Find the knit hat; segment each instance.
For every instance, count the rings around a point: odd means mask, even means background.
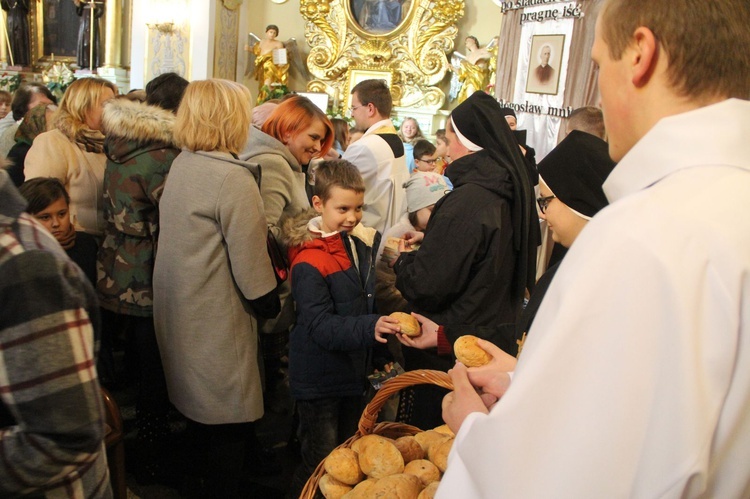
[[[415,172],[408,181],[403,184],[403,188],[406,189],[407,209],[409,213],[413,213],[423,208],[433,205],[445,195],[450,189],[442,175],[432,172]]]
[[[607,143],[594,135],[577,130],[572,132],[538,164],[538,171],[542,179],[557,198],[582,218],[589,219],[609,203],[602,189],[602,185],[615,166],[609,156]]]

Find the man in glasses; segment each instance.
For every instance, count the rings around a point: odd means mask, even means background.
[[[362,175],[366,186],[362,224],[377,229],[382,235],[406,213],[407,208],[405,191],[401,186],[410,178],[404,153],[404,147],[389,117],[392,109],[392,98],[389,89],[384,80],[371,79],[360,82],[351,90],[350,113],[355,122],[357,129],[365,132],[362,138],[351,144],[344,153],[343,158],[354,164]]]
[[[512,378],[496,364],[468,370],[460,363],[451,371],[455,391],[444,400],[443,416],[458,434],[437,497],[684,497],[747,497],[750,490],[750,467],[738,464],[750,460],[750,219],[746,214],[750,190],[750,101],[750,38],[750,4],[746,0],[694,1],[604,0],[597,22],[591,59],[598,65],[598,85],[612,160],[619,162],[602,187],[610,203],[585,226],[557,272],[532,326]]]

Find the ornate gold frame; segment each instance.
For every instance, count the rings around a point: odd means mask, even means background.
[[[464,0],[412,0],[407,13],[402,17],[402,21],[394,30],[384,33],[370,33],[360,26],[351,11],[351,0],[300,0],[300,11],[306,22],[306,39],[311,49],[306,63],[314,78],[307,86],[308,91],[325,92],[332,96],[335,103],[341,101],[344,109],[348,107],[348,95],[351,70],[385,72],[392,73],[391,90],[395,106],[441,108],[445,101],[445,94],[437,85],[442,81],[449,67],[446,54],[452,51],[458,30],[457,23],[464,15]]]

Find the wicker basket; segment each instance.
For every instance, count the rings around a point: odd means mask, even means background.
[[[390,396],[410,386],[426,384],[433,384],[450,390],[454,389],[452,383],[447,373],[441,371],[425,370],[417,370],[404,373],[385,382],[364,410],[358,425],[358,431],[351,437],[341,444],[338,448],[350,448],[353,443],[364,435],[375,434],[394,439],[404,436],[413,435],[422,431],[416,427],[400,423],[388,422],[382,422],[376,424],[379,412]],[[324,497],[319,493],[318,486],[319,480],[325,474],[324,461],[317,466],[300,494],[300,499],[312,499],[316,497]]]

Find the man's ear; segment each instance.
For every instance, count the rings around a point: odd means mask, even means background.
[[[638,27],[633,34],[633,42],[630,48],[633,51],[631,55],[632,59],[632,82],[635,87],[643,87],[649,82],[655,71],[660,54],[659,49],[659,44],[653,32],[648,27]]]
[[[323,209],[323,202],[321,198],[317,195],[312,196],[312,206],[315,210],[318,213],[322,213]]]

